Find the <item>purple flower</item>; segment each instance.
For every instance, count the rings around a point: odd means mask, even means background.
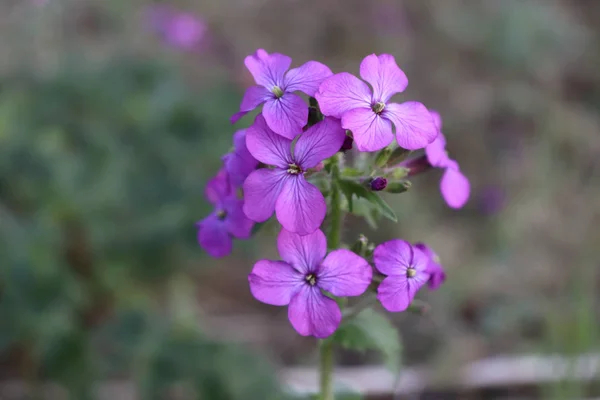
[[[288,71],[291,64],[291,58],[282,54],[276,53],[269,54],[264,49],[258,49],[255,54],[245,58],[245,64],[252,75],[257,85],[247,89],[240,106],[240,111],[232,116],[231,122],[235,123],[243,116],[257,107],[264,103],[263,111],[264,119],[271,130],[278,134],[290,139],[301,133],[308,120],[308,106],[302,98],[293,92],[300,91],[310,96],[314,96],[319,86],[323,80],[332,74],[331,70],[323,64],[315,61],[310,61],[299,67]]]
[[[375,191],[379,191],[384,190],[387,186],[387,179],[386,179],[382,177],[377,177],[372,180],[371,179],[370,186],[371,190]]]
[[[332,156],[340,149],[345,137],[345,132],[340,126],[338,121],[332,118],[326,118],[310,128],[300,136],[291,152],[292,141],[276,134],[267,125],[263,116],[259,113],[254,123],[247,131],[246,143],[249,151],[257,160],[275,168],[263,168],[252,172],[245,181],[243,187],[245,199],[244,211],[249,218],[257,222],[265,221],[275,212],[279,221],[286,230],[303,235],[314,232],[321,225],[326,213],[326,205],[325,200],[319,189],[305,180],[304,173],[310,168],[314,168],[323,160]]]
[[[383,148],[390,144],[394,137],[392,123],[395,128],[397,141],[400,147],[411,150],[424,148],[437,137],[438,132],[428,111],[423,104],[417,102],[389,103],[390,98],[395,94],[403,91],[409,83],[404,73],[397,65],[393,56],[386,54],[378,56],[373,54],[364,58],[360,66],[360,76],[371,85],[373,90],[371,91],[367,84],[349,73],[340,73],[327,78],[320,86],[315,96],[318,101],[323,114],[342,119],[342,127],[352,131],[354,139],[360,151],[375,151]]]
[[[235,191],[231,188],[228,177],[225,171],[221,170],[216,176],[208,182],[205,191],[205,196],[215,207],[215,211],[202,220],[196,223],[198,229],[198,241],[201,247],[210,255],[214,257],[222,257],[228,255],[232,249],[232,236],[241,239],[249,238],[254,223],[243,214],[243,201],[237,197]]]
[[[190,13],[182,12],[168,6],[155,6],[150,8],[149,15],[149,21],[152,28],[157,31],[168,44],[181,49],[188,50],[196,48],[205,37],[207,29],[206,25],[199,17],[195,16]]]
[[[258,161],[249,152],[246,145],[246,130],[242,129],[237,131],[234,135],[234,148],[233,152],[226,154],[223,158],[224,166],[231,183],[235,187],[240,187],[251,172],[255,170],[258,165]]]
[[[388,275],[381,283],[378,288],[378,299],[386,310],[393,312],[397,312],[406,310],[412,301],[416,293],[430,278],[430,273],[428,270],[429,259],[423,252],[406,241],[397,239],[383,243],[376,247],[374,251],[374,262],[377,269],[383,274]]]
[[[342,315],[337,303],[323,294],[321,289],[337,296],[360,296],[368,287],[372,278],[372,268],[364,259],[349,250],[341,249],[332,251],[325,257],[327,250],[326,237],[320,229],[309,235],[301,236],[282,229],[278,238],[278,250],[283,261],[260,260],[255,265],[249,277],[250,290],[255,298],[267,304],[279,306],[289,305],[288,316],[293,327],[300,335],[321,338],[329,336],[336,330],[341,321]]]
[[[430,277],[428,281],[428,285],[429,289],[434,290],[438,289],[446,280],[446,275],[444,270],[440,263],[440,260],[438,256],[430,247],[423,243],[416,243],[414,247],[422,251],[428,258],[428,265],[427,270],[430,274]]]
[[[425,149],[426,156],[428,161],[432,166],[445,169],[440,185],[440,190],[444,199],[449,206],[456,209],[461,208],[465,205],[469,198],[470,192],[470,184],[467,177],[461,173],[458,163],[454,160],[450,159],[446,150],[446,141],[444,136],[440,130],[439,135],[434,142],[428,145]],[[441,118],[437,112],[432,111],[431,114],[436,124],[437,128],[441,130]]]

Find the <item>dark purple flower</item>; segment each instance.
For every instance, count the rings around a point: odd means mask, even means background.
[[[465,205],[469,198],[470,194],[470,184],[468,179],[460,170],[458,163],[454,160],[450,159],[446,150],[446,141],[441,129],[441,118],[437,112],[433,111],[431,113],[438,129],[440,129],[439,135],[434,142],[428,145],[425,149],[426,156],[428,161],[432,166],[445,169],[443,176],[440,183],[440,190],[444,199],[449,206],[456,209],[461,208]]]
[[[262,114],[269,128],[276,133],[290,139],[301,133],[308,120],[308,106],[302,98],[293,92],[300,91],[310,96],[314,95],[322,81],[332,74],[331,70],[323,64],[315,61],[310,61],[297,68],[288,71],[291,64],[291,58],[282,54],[276,53],[269,54],[264,49],[258,49],[254,55],[246,57],[245,64],[252,75],[257,85],[247,89],[240,106],[240,111],[230,118],[233,124],[247,113],[264,103]]]
[[[158,5],[150,8],[149,15],[149,19],[152,29],[158,32],[166,43],[175,47],[186,50],[197,48],[205,37],[207,29],[206,23],[198,17],[190,13],[179,11],[171,7]]]
[[[341,321],[342,315],[337,303],[323,294],[321,289],[340,297],[362,295],[368,287],[372,278],[372,268],[364,259],[349,250],[341,249],[332,251],[325,257],[327,250],[326,237],[320,229],[308,235],[300,236],[282,229],[278,238],[278,250],[283,261],[260,260],[255,265],[249,277],[250,290],[255,298],[267,304],[279,306],[289,305],[288,316],[293,327],[302,336],[328,337],[336,330]]]
[[[216,176],[208,182],[205,191],[206,198],[215,206],[215,210],[208,216],[202,220],[196,223],[198,230],[198,241],[201,247],[210,255],[214,257],[222,257],[228,255],[232,249],[232,236],[237,238],[244,239],[249,238],[254,222],[247,218],[243,212],[243,201],[237,197],[235,192],[230,185],[228,177],[225,171],[221,170]]]
[[[372,179],[370,183],[370,186],[371,190],[375,191],[379,191],[384,190],[387,186],[387,179],[386,179],[382,177],[377,177],[373,179]]]
[[[386,54],[378,56],[373,54],[364,58],[360,66],[360,76],[372,86],[372,91],[365,82],[348,73],[339,73],[324,80],[315,96],[318,101],[323,114],[342,119],[342,128],[351,130],[359,151],[377,151],[390,144],[394,137],[392,123],[395,128],[397,141],[400,147],[410,150],[422,149],[436,138],[438,133],[430,114],[423,104],[416,102],[407,102],[400,104],[388,102],[394,94],[404,91],[409,83],[404,73],[397,65],[393,56]]]
[[[340,148],[345,137],[345,132],[340,126],[339,121],[332,118],[326,118],[310,128],[300,136],[291,152],[292,141],[276,134],[267,125],[263,117],[260,113],[256,118],[254,124],[247,130],[246,143],[249,151],[257,160],[275,168],[263,168],[252,172],[245,181],[243,187],[245,199],[244,211],[249,218],[257,222],[266,221],[275,211],[278,220],[286,230],[303,235],[314,232],[321,225],[326,213],[326,205],[325,200],[319,189],[306,181],[304,174],[308,169],[316,167],[321,161],[334,155]]]
[[[346,137],[341,148],[341,151],[347,151],[352,149],[353,147],[353,141],[352,137],[348,136],[346,136]]]
[[[247,149],[246,142],[246,129],[236,131],[233,138],[234,144],[234,148],[233,152],[226,154],[223,158],[224,166],[231,183],[235,187],[240,187],[251,172],[257,168],[258,162]]]
[[[383,274],[388,275],[381,283],[378,288],[378,299],[386,310],[393,312],[398,312],[406,310],[412,301],[416,293],[430,278],[430,273],[428,270],[429,259],[422,251],[414,247],[408,242],[398,239],[383,243],[376,247],[374,253],[374,262],[377,269]]]
[[[446,275],[444,270],[440,263],[440,260],[438,256],[430,247],[423,243],[416,243],[414,247],[422,251],[428,258],[428,266],[427,270],[430,274],[430,277],[428,281],[428,285],[429,289],[434,290],[438,289],[446,280]]]

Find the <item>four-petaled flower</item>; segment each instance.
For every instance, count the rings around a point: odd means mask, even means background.
[[[415,150],[423,148],[432,142],[438,136],[438,131],[426,107],[418,102],[392,103],[388,102],[394,94],[404,91],[408,84],[407,77],[397,65],[393,56],[386,54],[378,56],[373,54],[364,58],[360,66],[360,76],[372,86],[372,92],[365,82],[346,72],[339,73],[324,80],[315,96],[323,114],[342,119],[342,128],[351,130],[359,151],[375,151],[383,148],[390,144],[394,137],[392,123],[395,128],[397,142],[400,147],[410,150]]]
[[[234,144],[234,150],[230,153],[226,154],[222,159],[231,183],[235,188],[240,187],[251,172],[255,170],[258,165],[258,161],[249,152],[246,145],[246,129],[236,131],[233,138]]]
[[[228,255],[232,249],[232,236],[237,238],[244,239],[250,237],[251,231],[254,223],[243,214],[243,200],[239,199],[231,186],[226,171],[222,170],[216,176],[208,182],[205,191],[205,195],[210,202],[215,206],[215,211],[202,220],[196,223],[198,230],[198,241],[202,248],[210,255],[214,257],[222,257]]]
[[[445,169],[443,176],[440,183],[440,190],[444,199],[449,206],[457,209],[463,207],[469,199],[470,191],[470,184],[468,179],[460,170],[458,163],[454,160],[450,159],[446,150],[446,141],[441,129],[441,116],[436,112],[431,110],[431,114],[438,130],[440,130],[439,135],[435,141],[428,145],[425,149],[426,156],[428,161],[432,166]]]
[[[257,222],[264,222],[275,212],[280,223],[286,230],[303,235],[314,232],[322,223],[326,213],[326,205],[325,200],[319,189],[305,179],[304,174],[307,169],[317,166],[321,161],[334,155],[340,148],[346,136],[338,121],[332,118],[327,118],[313,126],[301,135],[295,144],[293,154],[291,150],[292,141],[274,133],[267,125],[263,116],[259,114],[251,127],[247,129],[246,142],[249,151],[257,160],[275,168],[262,168],[251,173],[245,181],[243,187],[245,200],[244,211],[249,218]]]
[[[320,229],[309,235],[301,236],[282,229],[278,238],[278,250],[283,261],[260,260],[255,265],[249,277],[250,290],[255,298],[267,304],[279,306],[289,305],[288,312],[289,320],[296,331],[303,336],[311,335],[320,338],[330,336],[339,326],[342,316],[337,303],[323,294],[322,289],[336,296],[359,296],[368,288],[372,277],[372,268],[364,259],[349,250],[341,249],[332,251],[325,257],[327,250],[326,237]]]
[[[415,247],[423,252],[428,258],[428,266],[427,270],[430,274],[430,277],[428,281],[428,287],[432,290],[436,290],[444,283],[446,279],[446,275],[444,270],[440,262],[438,255],[427,245],[423,243],[417,243],[413,246]]]
[[[398,312],[406,310],[412,301],[416,293],[430,278],[430,272],[428,271],[429,259],[422,251],[403,240],[396,239],[381,244],[374,249],[374,263],[376,268],[383,274],[388,275],[381,283],[378,288],[378,299],[384,308],[392,312]]]
[[[233,124],[250,111],[264,103],[263,114],[269,128],[276,133],[290,139],[301,133],[308,120],[308,106],[302,98],[293,92],[300,91],[310,96],[314,96],[321,82],[332,74],[331,70],[325,65],[315,61],[310,61],[297,68],[288,71],[291,64],[291,58],[282,54],[276,53],[269,54],[264,49],[258,49],[254,55],[246,57],[245,64],[258,86],[253,86],[247,89],[240,106],[240,111],[230,118]]]

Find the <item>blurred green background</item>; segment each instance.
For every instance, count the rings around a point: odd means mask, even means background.
[[[369,53],[392,53],[410,80],[409,89],[398,98],[421,101],[442,114],[449,151],[472,182],[471,200],[462,211],[448,209],[437,191],[441,170],[414,179],[410,193],[387,198],[399,216],[400,224],[383,223],[375,232],[356,217],[345,220],[347,242],[362,232],[377,243],[395,237],[428,242],[441,257],[450,278],[440,291],[418,294],[433,307],[429,315],[392,314],[403,335],[403,364],[424,366],[443,376],[464,363],[497,354],[553,353],[580,354],[599,349],[600,227],[600,2],[581,0],[318,0],[290,1],[268,0],[173,1],[170,5],[204,20],[205,30],[190,47],[172,46],[149,20],[150,0],[3,0],[0,4],[0,368],[0,380],[17,378],[33,383],[49,380],[66,385],[73,399],[93,398],[93,383],[109,379],[132,379],[143,399],[283,399],[274,374],[281,366],[315,364],[315,340],[298,336],[288,323],[286,309],[266,306],[250,297],[246,276],[257,258],[276,256],[273,233],[266,229],[250,242],[236,242],[234,254],[222,260],[210,259],[197,245],[194,223],[211,211],[203,196],[204,183],[219,170],[221,155],[229,150],[234,129],[228,122],[252,79],[242,66],[244,57],[259,48],[291,55],[294,67],[312,59],[326,63],[335,71],[357,72],[361,59]],[[543,391],[549,399],[581,395],[585,389],[575,384],[556,384]],[[339,353],[338,362],[349,365],[378,363],[376,355]]]

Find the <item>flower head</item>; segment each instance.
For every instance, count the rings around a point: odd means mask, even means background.
[[[258,165],[258,161],[249,152],[246,145],[246,130],[242,129],[237,131],[234,135],[234,148],[233,152],[226,154],[223,158],[224,166],[231,183],[235,187],[240,187],[251,172],[255,170]]]
[[[428,269],[429,261],[428,257],[419,249],[414,247],[408,242],[398,239],[383,243],[376,247],[374,253],[374,262],[376,267],[379,271],[387,276],[381,283],[378,288],[378,299],[381,303],[388,311],[397,312],[406,310],[412,301],[417,291],[429,280],[431,275]]]
[[[151,27],[158,32],[167,43],[175,47],[186,50],[190,50],[196,48],[206,36],[207,26],[200,18],[190,13],[179,11],[170,7],[164,6],[155,6],[150,9],[149,16]]]
[[[231,186],[226,172],[222,169],[214,178],[209,181],[206,187],[205,192],[206,197],[215,207],[214,212],[202,220],[196,223],[198,230],[198,241],[201,247],[210,255],[214,257],[222,257],[228,255],[232,249],[232,236],[237,238],[244,239],[250,237],[251,231],[254,223],[243,214],[243,200],[239,199]]]
[[[428,111],[423,104],[416,102],[394,103],[388,102],[394,94],[404,91],[408,84],[407,77],[397,65],[393,56],[386,54],[378,56],[373,54],[364,58],[360,66],[360,76],[372,86],[372,91],[365,82],[348,73],[338,73],[324,80],[315,96],[323,114],[342,119],[342,128],[351,130],[359,151],[377,151],[390,144],[394,137],[392,123],[395,128],[398,145],[409,150],[423,149],[437,137],[438,132]]]
[[[308,120],[308,106],[303,99],[293,92],[300,91],[310,96],[314,96],[319,86],[323,80],[332,74],[331,70],[323,64],[315,61],[310,61],[297,68],[288,71],[291,64],[291,58],[282,54],[276,53],[269,54],[264,49],[258,49],[255,54],[246,57],[245,64],[252,75],[257,85],[248,88],[242,100],[239,112],[232,117],[230,122],[234,123],[247,113],[264,103],[263,113],[267,126],[276,133],[290,139],[301,133]]]
[[[289,305],[288,316],[293,327],[300,335],[321,338],[329,336],[336,330],[341,321],[342,315],[337,303],[323,294],[320,289],[325,290],[336,296],[359,296],[368,288],[372,277],[372,269],[365,260],[349,250],[341,249],[332,251],[326,257],[327,245],[325,236],[321,230],[317,230],[309,235],[301,236],[282,229],[278,238],[278,249],[282,261],[261,260],[256,263],[249,277],[250,290],[255,298],[267,304],[279,306]]]
[[[434,290],[438,289],[446,280],[446,275],[444,270],[440,263],[440,260],[438,256],[430,247],[423,243],[416,243],[414,247],[422,251],[428,258],[428,267],[427,269],[430,274],[430,277],[428,281],[428,285],[429,289]]]
[[[428,161],[432,166],[445,169],[440,185],[440,190],[444,199],[449,206],[453,208],[462,208],[468,200],[470,195],[470,184],[468,179],[460,170],[458,163],[454,160],[450,159],[446,150],[446,139],[440,130],[438,138],[425,148],[426,156]],[[431,114],[436,124],[437,128],[441,130],[441,116],[436,112],[432,110]]]
[[[245,199],[244,211],[249,218],[257,222],[264,222],[275,212],[279,221],[286,230],[303,235],[314,232],[321,225],[326,213],[325,199],[318,188],[306,181],[304,175],[307,170],[316,166],[323,160],[332,156],[340,149],[346,134],[334,118],[326,118],[310,128],[299,137],[292,153],[291,148],[292,141],[276,134],[267,125],[263,116],[259,113],[254,123],[247,131],[246,142],[249,151],[258,161],[274,167],[259,169],[252,172],[245,181],[243,186]]]

